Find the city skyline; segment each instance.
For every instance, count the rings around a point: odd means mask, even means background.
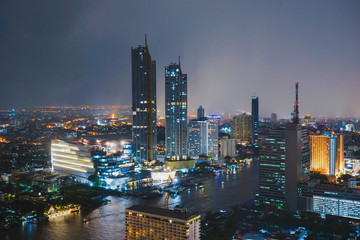
[[[360,89],[359,72],[360,53],[359,2],[347,1],[343,4],[334,1],[300,2],[269,1],[265,2],[242,1],[225,4],[208,3],[205,7],[202,3],[181,4],[175,1],[171,3],[155,2],[142,9],[142,2],[125,4],[117,2],[108,2],[104,4],[93,2],[89,4],[79,3],[68,6],[64,3],[28,4],[2,3],[0,25],[4,30],[0,40],[2,48],[0,74],[3,92],[0,98],[0,108],[14,108],[44,105],[131,105],[131,84],[130,47],[143,41],[144,33],[148,34],[153,57],[158,61],[157,83],[159,87],[157,97],[159,110],[164,111],[164,67],[180,55],[192,81],[189,85],[189,110],[201,105],[211,114],[218,114],[223,112],[250,111],[249,99],[255,94],[262,100],[259,111],[261,116],[277,113],[280,118],[289,116],[292,109],[290,101],[292,97],[291,87],[296,80],[300,81],[301,116],[309,112],[311,116],[326,115],[353,116],[360,112],[359,106],[352,103],[360,101],[356,91]],[[180,10],[170,16],[159,13],[170,11],[174,7]],[[183,12],[190,16],[184,20]]]

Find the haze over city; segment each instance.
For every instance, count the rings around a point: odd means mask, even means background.
[[[260,98],[260,116],[267,116],[272,112],[278,113],[279,117],[288,117],[292,109],[295,82],[300,80],[300,114],[310,113],[315,116],[352,116],[359,114],[360,90],[360,3],[356,1],[233,1],[226,2],[206,1],[171,1],[131,2],[111,1],[101,2],[93,1],[29,2],[5,1],[0,4],[0,75],[1,83],[0,108],[14,108],[44,105],[131,105],[131,75],[130,48],[144,43],[144,34],[148,33],[148,41],[153,59],[157,61],[157,93],[158,108],[164,111],[164,67],[181,57],[182,69],[188,74],[189,94],[189,109],[195,109],[202,104],[209,114],[250,110],[249,98],[255,94]]]

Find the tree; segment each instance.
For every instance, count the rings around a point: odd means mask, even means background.
[[[89,181],[92,182],[95,187],[99,187],[101,186],[101,182],[100,178],[96,175],[90,175],[88,178]]]

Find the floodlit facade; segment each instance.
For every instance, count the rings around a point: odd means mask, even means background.
[[[221,139],[221,146],[220,153],[220,157],[223,158],[227,156],[234,157],[236,156],[236,139],[227,139],[223,138],[225,139]]]
[[[314,179],[305,183],[299,184],[298,189],[298,194],[299,210],[302,210],[320,213],[324,218],[326,214],[356,219],[360,219],[360,189],[352,189],[350,190],[343,185],[329,184],[320,184],[319,180]]]
[[[231,123],[231,138],[236,139],[240,142],[251,143],[252,137],[252,116],[244,113],[245,114],[238,115],[234,117]]]
[[[51,140],[51,155],[52,171],[57,172],[61,174],[66,174],[75,176],[85,180],[91,175],[95,174],[95,170],[91,155],[91,151],[89,147],[84,146],[80,144],[71,143],[60,140]]]
[[[167,209],[158,208],[147,206],[136,205],[126,209],[126,239],[131,240],[139,239],[158,240],[158,239],[179,240],[185,239],[192,240],[200,240],[200,214],[187,213],[185,209],[175,207],[174,211]]]
[[[132,78],[132,106],[133,116],[132,133],[133,141],[134,157],[137,161],[142,162],[148,159],[148,136],[151,135],[151,140],[152,144],[151,148],[152,152],[151,156],[155,159],[156,153],[156,145],[157,141],[156,136],[156,111],[157,107],[156,100],[156,62],[152,60],[147,45],[143,46],[139,46],[136,48],[131,48]],[[148,114],[149,111],[153,111],[151,115]],[[151,120],[147,121],[149,116],[151,116]],[[149,96],[151,100],[150,103]]]
[[[320,172],[318,173],[329,175],[334,175],[344,170],[344,144],[342,135],[337,135],[333,134],[328,136],[322,135],[311,135],[311,171]]]
[[[221,116],[217,115],[209,115],[208,117],[207,115],[208,127],[208,155],[214,160],[218,160],[219,152],[219,124]]]
[[[189,142],[188,155],[190,157],[197,158],[201,155],[208,155],[208,121],[204,120],[190,120],[188,126],[189,131],[188,136],[188,144]]]
[[[187,74],[182,74],[180,64],[173,63],[165,68],[165,104],[166,126],[165,132],[166,156],[187,156]]]

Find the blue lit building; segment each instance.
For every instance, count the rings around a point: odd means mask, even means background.
[[[208,117],[207,115],[208,127],[208,155],[214,160],[218,160],[219,152],[219,124],[221,117],[222,116],[216,115],[209,115]]]
[[[142,162],[154,159],[156,155],[156,145],[157,141],[156,136],[156,111],[157,107],[156,100],[156,63],[151,57],[147,44],[144,46],[139,46],[136,48],[131,48],[132,78],[132,100],[133,122],[132,129],[133,141],[134,157],[137,161]],[[149,141],[152,146],[147,146]],[[147,121],[150,115],[151,120]],[[149,110],[153,113],[148,114]],[[148,151],[150,152],[148,156]]]
[[[180,64],[173,63],[165,68],[165,103],[166,125],[165,136],[166,152],[166,156],[170,157],[174,156],[182,158],[183,156],[187,156],[187,74],[182,73]]]
[[[100,177],[100,179],[112,178],[121,177],[125,174],[129,172],[134,171],[134,168],[135,164],[133,160],[128,158],[124,158],[123,155],[117,154],[107,155],[106,151],[92,151],[91,154],[93,161],[95,169],[95,174]]]

